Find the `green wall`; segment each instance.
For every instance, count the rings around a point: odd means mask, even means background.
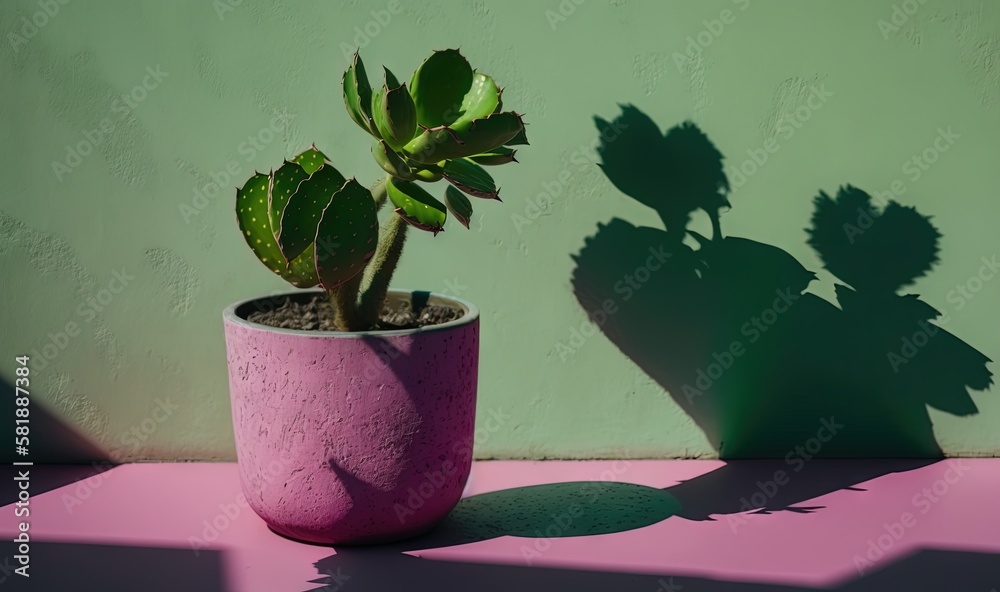
[[[338,90],[347,46],[360,42],[371,73],[383,62],[399,74],[412,71],[431,50],[455,46],[507,88],[504,105],[525,112],[531,144],[519,153],[521,163],[496,171],[505,203],[478,203],[470,233],[455,225],[437,237],[413,235],[395,286],[448,292],[473,301],[482,309],[479,457],[707,457],[715,450],[694,422],[599,331],[568,356],[563,348],[588,321],[571,288],[572,258],[601,224],[617,216],[638,225],[657,225],[655,212],[621,195],[596,166],[594,115],[612,120],[622,104],[634,104],[665,129],[691,119],[735,165],[774,137],[779,149],[729,197],[734,207],[722,217],[727,232],[779,246],[820,276],[809,291],[832,300],[833,280],[805,241],[814,195],[848,182],[872,192],[904,187],[898,200],[930,216],[942,235],[939,265],[909,289],[951,318],[948,330],[992,359],[1000,358],[999,281],[988,281],[960,307],[951,291],[977,274],[984,258],[1000,253],[997,146],[1000,135],[1000,4],[985,1],[785,0],[640,1],[636,0],[374,1],[187,0],[171,2],[6,0],[0,4],[0,169],[5,186],[0,201],[0,375],[12,384],[16,356],[37,351],[31,386],[40,423],[45,413],[118,459],[233,459],[221,309],[236,300],[286,289],[257,262],[235,229],[233,186],[315,142],[343,169],[368,184],[378,176],[364,134],[348,119]],[[972,394],[980,414],[962,418],[932,411],[937,439],[949,454],[994,455],[1000,450],[1000,400],[988,392]],[[940,127],[960,136],[917,178],[907,161],[934,145]],[[793,133],[777,133],[785,118],[807,102],[814,87],[830,95]],[[36,445],[53,459],[78,457],[70,437],[42,432]],[[690,59],[678,57],[699,40],[706,46]],[[40,367],[46,346],[55,359]],[[357,36],[367,25],[372,39]]]

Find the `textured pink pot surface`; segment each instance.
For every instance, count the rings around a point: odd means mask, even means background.
[[[349,333],[288,330],[246,322],[248,313],[288,297],[309,298],[310,292],[240,302],[226,309],[224,317],[233,421],[242,487],[249,506],[277,532],[296,539],[321,543],[378,543],[413,537],[435,527],[458,503],[471,467],[478,368],[478,311],[473,305],[456,299],[430,294],[430,303],[447,303],[465,309],[464,317],[450,323],[414,330]],[[390,292],[390,301],[410,300],[410,292]]]

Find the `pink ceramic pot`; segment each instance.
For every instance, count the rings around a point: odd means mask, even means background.
[[[241,302],[226,308],[224,318],[234,430],[243,492],[249,505],[275,532],[308,542],[349,544],[389,542],[423,534],[443,519],[459,501],[471,467],[478,369],[478,309],[465,301],[433,294],[391,291],[390,302],[429,298],[430,303],[444,303],[464,309],[464,315],[456,321],[423,329],[351,333],[290,330],[263,326],[245,320],[252,311],[281,304],[287,298],[308,299],[314,292],[302,292]]]

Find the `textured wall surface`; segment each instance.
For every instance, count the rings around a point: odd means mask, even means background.
[[[948,330],[993,360],[1000,357],[1000,280],[971,281],[1000,250],[997,149],[1000,121],[1000,3],[970,0],[863,0],[802,2],[794,0],[641,1],[637,0],[379,1],[184,0],[172,2],[0,1],[0,170],[5,186],[0,198],[0,377],[14,384],[14,355],[33,354],[32,391],[37,411],[118,459],[228,459],[234,457],[221,312],[232,301],[283,290],[285,285],[257,262],[236,230],[233,186],[315,142],[343,169],[369,184],[378,174],[364,135],[347,117],[338,89],[349,51],[359,44],[373,74],[383,62],[403,78],[433,49],[459,46],[474,64],[506,86],[505,105],[526,113],[531,144],[518,155],[522,163],[496,171],[505,203],[478,203],[469,233],[455,225],[437,237],[413,235],[395,286],[448,292],[477,303],[482,312],[478,457],[712,456],[714,447],[682,408],[588,321],[571,288],[574,255],[600,224],[618,216],[636,225],[658,225],[656,213],[621,194],[596,167],[594,115],[611,120],[632,103],[665,129],[691,119],[735,166],[773,138],[779,148],[742,184],[734,178],[725,230],[782,248],[820,276],[809,291],[833,301],[833,278],[805,242],[814,196],[849,182],[872,192],[904,187],[897,199],[931,217],[942,235],[939,263],[908,289],[950,317]],[[980,413],[967,418],[931,411],[936,437],[949,454],[995,455],[1000,449],[1000,399],[988,392],[972,394]],[[916,173],[913,163],[948,128],[958,136]],[[788,134],[788,116],[806,104],[816,88],[829,96]],[[51,458],[74,456],[50,441]],[[959,284],[977,289],[964,297],[954,292]]]

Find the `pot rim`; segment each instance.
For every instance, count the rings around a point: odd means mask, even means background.
[[[226,307],[223,312],[223,319],[227,323],[259,331],[317,338],[323,337],[352,338],[402,336],[449,330],[475,323],[479,318],[479,309],[472,303],[463,299],[434,292],[400,289],[389,289],[387,295],[410,297],[415,293],[427,294],[429,298],[440,299],[456,305],[465,312],[460,318],[448,322],[430,326],[396,330],[357,331],[353,332],[322,330],[306,330],[275,327],[252,322],[237,315],[236,310],[245,305],[258,301],[305,294],[320,294],[324,291],[320,289],[304,289],[256,297],[238,301]]]

